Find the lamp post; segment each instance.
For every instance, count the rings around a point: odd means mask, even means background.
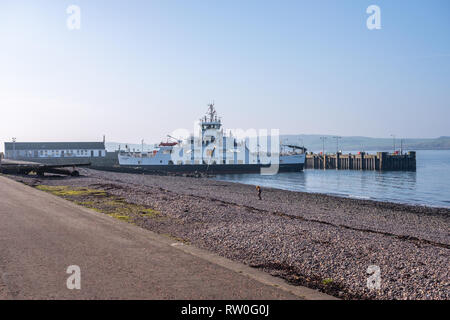
[[[343,138],[339,136],[337,136],[332,137],[336,139],[336,158],[335,160],[336,170],[340,169],[339,168],[339,143],[338,145],[339,139]]]
[[[13,159],[16,159],[16,153],[15,148],[16,138],[14,137],[12,138],[13,146]]]
[[[323,147],[322,150],[323,162],[323,166],[324,170],[326,169],[325,156],[324,148],[325,142],[325,141],[327,137],[323,136],[319,138],[322,140]]]
[[[326,141],[327,137],[323,136],[319,138],[322,140],[323,149],[322,147],[322,154],[324,155],[325,154],[324,149],[325,139]]]
[[[395,155],[396,141],[396,135],[392,134],[391,135],[393,138],[393,152]]]
[[[339,151],[339,144],[338,146],[339,139],[343,138],[339,136],[335,136],[332,138],[336,139],[336,155]]]

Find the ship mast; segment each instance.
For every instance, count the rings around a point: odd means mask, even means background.
[[[213,129],[220,129],[221,125],[221,119],[217,116],[217,112],[215,108],[214,102],[209,104],[208,105],[208,109],[205,116],[201,119],[202,130]]]
[[[217,121],[217,113],[214,106],[214,102],[209,104],[208,105],[208,109],[207,114],[209,117],[209,122],[212,122]]]

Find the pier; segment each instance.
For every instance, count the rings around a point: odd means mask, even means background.
[[[416,171],[416,151],[411,151],[405,154],[391,154],[387,152],[378,152],[375,154],[368,154],[364,152],[361,152],[357,154],[344,154],[340,153],[334,154],[318,154],[310,153],[306,155],[305,169],[316,169],[355,170],[367,170],[390,171]]]

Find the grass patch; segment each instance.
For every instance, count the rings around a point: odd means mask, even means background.
[[[116,219],[129,223],[133,223],[140,219],[142,223],[142,218],[153,219],[162,218],[163,216],[160,212],[148,207],[141,205],[126,202],[123,198],[114,195],[108,194],[105,190],[85,188],[79,188],[68,186],[57,186],[39,185],[35,187],[42,191],[48,192],[52,194],[73,202],[79,205],[110,216]]]
[[[161,216],[161,213],[158,211],[154,210],[150,208],[142,208],[140,211],[141,216],[151,218],[156,218]]]
[[[94,206],[94,201],[76,201],[75,203],[82,206]]]
[[[323,285],[328,285],[333,283],[333,279],[329,278],[325,278],[327,279],[323,279],[322,282]]]
[[[162,235],[175,241],[178,242],[189,245],[190,244],[192,243],[190,241],[179,237],[173,236],[172,235],[167,233],[163,233]]]
[[[92,189],[84,188],[75,188],[67,186],[54,186],[40,185],[35,187],[37,188],[37,189],[51,193],[57,196],[65,197],[78,196],[85,196],[89,195],[98,196],[106,196],[107,194],[105,191],[101,190]]]
[[[122,220],[120,221],[130,222],[131,218],[131,217],[127,215],[113,214],[107,214],[110,216],[116,219]]]

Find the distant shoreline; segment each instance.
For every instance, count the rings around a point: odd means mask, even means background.
[[[410,151],[446,151],[450,150],[450,147],[442,148],[429,148],[423,147],[425,148],[403,148],[403,152]],[[393,148],[366,148],[365,146],[364,151],[367,152],[392,152]],[[140,151],[142,149],[142,145],[134,144],[127,144],[130,149],[133,150],[133,147],[136,151]],[[112,152],[118,151],[119,148],[115,149],[107,146],[107,145],[111,143],[106,143],[107,147],[105,151]],[[313,149],[308,147],[308,152],[321,152],[322,150],[321,148]],[[349,149],[343,149],[342,151],[345,153],[352,152],[356,152],[357,148]],[[144,150],[148,150],[150,146],[153,146],[153,144],[144,145]],[[329,148],[324,151],[327,152],[336,152],[336,148],[331,151]],[[120,144],[122,150],[125,148],[125,144]],[[399,150],[401,148],[395,148]]]

